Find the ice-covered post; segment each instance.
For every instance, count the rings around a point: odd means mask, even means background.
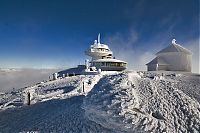
[[[84,89],[85,85],[84,87],[84,80],[83,83],[83,88],[82,89],[84,94],[85,91],[85,87]]]
[[[89,68],[89,60],[87,58],[85,61],[86,70],[90,69]]]
[[[30,105],[30,92],[28,92],[27,95],[27,105]]]
[[[101,69],[99,67],[98,71],[99,75],[101,73]]]
[[[156,71],[158,71],[158,64],[156,64]]]
[[[56,80],[58,77],[58,73],[54,73],[53,76],[53,80]]]

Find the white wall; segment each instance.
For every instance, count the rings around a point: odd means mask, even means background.
[[[147,66],[147,71],[156,71],[156,64],[150,64],[148,65]]]
[[[165,61],[167,62],[165,63],[171,64],[166,68],[170,71],[184,71],[191,72],[191,57],[192,59],[191,55],[185,54],[186,53],[176,52],[169,52],[167,53],[162,53],[157,56],[160,58],[161,58]]]

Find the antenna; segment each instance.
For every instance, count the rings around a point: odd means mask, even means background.
[[[100,32],[98,35],[98,44],[100,44]]]

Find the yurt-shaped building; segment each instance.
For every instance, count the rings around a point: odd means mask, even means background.
[[[156,55],[157,57],[153,59],[153,60],[146,64],[147,66],[147,70],[150,71],[157,71],[161,70],[168,71],[180,71],[191,72],[191,62],[192,56],[190,51],[178,44],[176,44],[176,40],[174,38],[172,41],[172,44],[158,52]]]

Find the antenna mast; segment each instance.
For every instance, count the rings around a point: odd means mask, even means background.
[[[98,44],[100,44],[100,32],[98,35]]]

